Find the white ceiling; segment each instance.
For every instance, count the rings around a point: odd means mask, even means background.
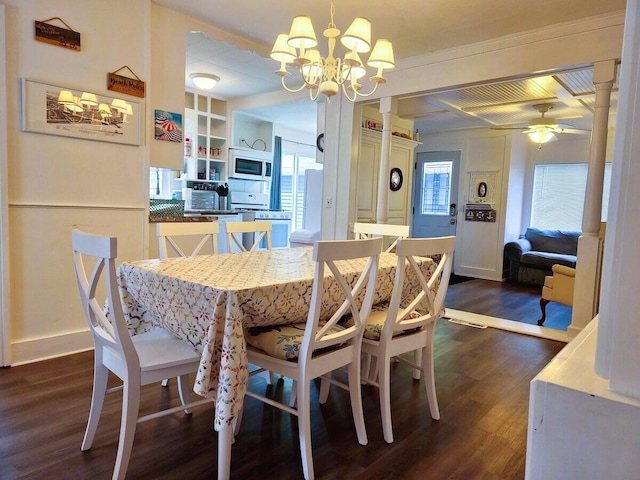
[[[507,0],[406,0],[395,2],[377,0],[335,1],[335,23],[344,30],[353,18],[364,15],[372,21],[372,38],[389,38],[393,43],[396,61],[426,53],[491,39],[519,32],[596,15],[625,10],[625,0],[538,0],[531,2]],[[249,39],[257,46],[249,51],[232,44],[211,39],[199,32],[187,34],[187,59],[185,81],[187,87],[194,87],[187,75],[193,72],[214,73],[222,79],[215,89],[215,96],[231,98],[280,90],[280,78],[273,73],[279,66],[267,56],[278,33],[287,31],[294,15],[305,14],[312,18],[318,37],[329,20],[329,1],[299,0],[295,2],[288,0],[190,0],[153,0],[158,3],[202,21],[214,27]],[[400,115],[414,119],[421,132],[439,131],[480,126],[526,125],[529,119],[540,116],[531,105],[548,101],[556,105],[547,115],[579,128],[590,128],[593,100],[591,69],[555,75],[403,99],[399,102]],[[315,103],[304,100],[272,109],[254,112],[294,129],[315,131]]]

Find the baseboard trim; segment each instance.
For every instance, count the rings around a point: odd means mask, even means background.
[[[445,318],[451,318],[471,323],[527,335],[568,343],[572,337],[565,331],[504,319],[447,308],[446,307]]]
[[[91,334],[88,330],[84,331],[72,332],[60,335],[16,342],[11,344],[12,351],[11,354],[11,366],[16,366],[50,359],[94,349],[93,340]]]

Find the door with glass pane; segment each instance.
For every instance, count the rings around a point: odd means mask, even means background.
[[[460,151],[441,151],[417,153],[416,168],[414,178],[413,209],[411,237],[439,237],[451,235],[455,235],[457,211],[460,205],[458,197],[458,185],[460,158]]]

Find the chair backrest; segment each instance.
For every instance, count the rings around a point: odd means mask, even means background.
[[[122,366],[139,367],[139,359],[126,325],[116,279],[115,259],[117,255],[117,238],[86,233],[73,229],[72,234],[73,255],[78,288],[83,309],[92,334],[97,358],[101,358],[106,346],[112,357],[114,353],[122,362]],[[108,318],[104,311],[105,304],[96,300],[96,292],[105,290],[109,314]]]
[[[385,252],[390,252],[395,248],[399,238],[405,238],[409,236],[409,225],[381,224],[355,222],[353,229],[354,235],[356,239],[381,237],[385,236],[394,238],[392,242],[385,250]]]
[[[217,236],[219,232],[219,224],[215,222],[173,222],[171,223],[156,223],[156,233],[158,238],[159,256],[161,259],[169,257],[169,251],[167,246],[170,246],[174,253],[181,257],[191,257],[205,253],[218,254]],[[201,237],[200,241],[190,254],[185,253],[179,246],[174,237],[179,236],[197,236]],[[208,244],[208,252],[202,249]],[[183,241],[183,248],[185,247]]]
[[[437,320],[443,313],[445,299],[451,274],[455,241],[456,236],[400,239],[395,250],[398,257],[395,280],[387,318],[381,334],[381,342],[386,341],[399,332],[415,329]],[[404,290],[405,278],[409,275],[415,275],[421,287],[415,294],[408,297]],[[420,257],[431,257],[437,265],[431,276],[427,280],[419,262]],[[415,311],[419,312],[420,316],[410,315]]]
[[[269,221],[249,221],[245,222],[226,222],[226,226],[229,249],[232,253],[234,244],[239,247],[242,252],[255,251],[258,247],[263,238],[266,238],[266,246],[267,250],[272,250],[272,245],[271,241],[272,223]],[[244,246],[242,241],[244,233],[255,233],[253,244],[249,250]]]
[[[313,258],[316,264],[311,303],[299,356],[299,362],[309,362],[314,351],[334,346],[351,344],[360,345],[366,322],[372,307],[380,253],[382,248],[382,238],[373,239],[317,241],[314,245]],[[339,268],[337,261],[367,258],[365,266],[355,277],[349,278]],[[333,299],[345,298],[336,312],[318,329],[320,317],[324,308],[323,299],[324,294]],[[335,327],[339,320],[349,312],[353,318],[353,325],[347,328]],[[335,281],[327,282],[325,278],[325,266],[329,269]]]

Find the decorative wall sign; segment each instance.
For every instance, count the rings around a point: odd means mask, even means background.
[[[477,172],[469,172],[469,188],[468,203],[493,203],[495,200],[495,194],[496,178],[497,172],[493,171],[481,171]]]
[[[26,131],[92,140],[133,145],[140,145],[140,133],[141,111],[139,103],[103,95],[99,95],[86,91],[51,85],[22,78],[22,115],[21,130]]]
[[[140,79],[131,69],[131,68],[126,65],[113,72],[107,73],[107,86],[108,90],[143,98],[145,97],[145,82]],[[125,68],[129,70],[135,79],[116,74]]]
[[[496,222],[496,210],[491,208],[479,208],[476,206],[470,206],[468,204],[465,208],[465,221],[490,222]]]
[[[43,21],[35,21],[35,40],[78,51],[81,51],[80,33],[75,31],[60,18],[58,17],[54,17]],[[57,20],[64,24],[68,29],[63,28],[46,23],[53,20]]]
[[[155,110],[155,139],[181,143],[183,138],[182,125],[182,115],[178,113],[173,113],[161,110]]]

